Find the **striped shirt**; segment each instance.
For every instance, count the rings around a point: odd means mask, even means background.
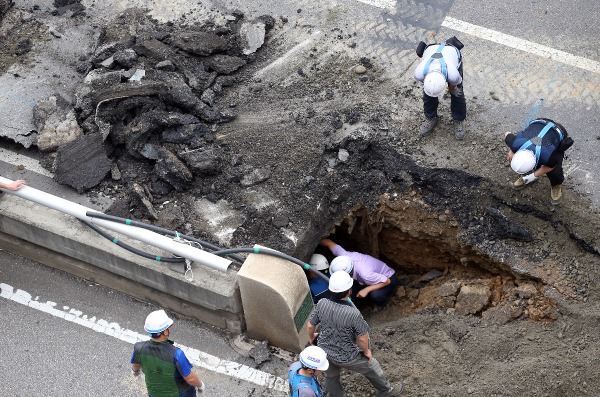
[[[339,300],[321,299],[317,304],[309,320],[312,325],[320,325],[317,345],[323,349],[327,354],[328,359],[341,364],[349,362],[355,359],[360,354],[360,349],[356,341],[357,337],[365,334],[369,332],[369,327],[359,310],[347,303]]]

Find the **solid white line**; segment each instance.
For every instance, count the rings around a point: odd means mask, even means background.
[[[19,154],[13,152],[2,148],[0,148],[0,155],[3,161],[17,166],[22,165],[24,166],[26,170],[29,170],[48,177],[52,178],[53,174],[42,167],[38,161],[29,157]]]
[[[105,320],[94,317],[89,318],[81,312],[74,309],[67,311],[56,309],[56,303],[49,301],[44,303],[32,298],[32,295],[25,291],[19,289],[15,291],[13,287],[4,283],[0,283],[0,297],[32,308],[65,320],[132,344],[149,339],[147,335],[140,334],[134,331],[122,328],[119,324],[114,322],[110,323]],[[288,390],[287,381],[283,379],[259,370],[234,362],[222,359],[196,349],[177,344],[176,345],[184,351],[190,362],[194,365],[216,373],[223,374],[234,378],[253,383],[257,385],[284,392]]]
[[[358,1],[365,4],[384,9],[393,8],[396,4],[396,0],[356,0]]]
[[[559,62],[571,66],[590,71],[594,73],[600,73],[600,63],[589,59],[577,56],[549,47],[506,34],[462,21],[447,16],[443,22],[442,26],[458,31],[500,44]]]

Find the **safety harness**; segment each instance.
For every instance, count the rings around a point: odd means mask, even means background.
[[[446,45],[446,43],[441,43],[438,47],[435,53],[430,56],[424,67],[423,75],[426,76],[429,72],[429,68],[432,61],[436,59],[440,61],[441,67],[441,71],[446,80],[448,79],[448,71],[447,64],[442,54],[442,51]],[[459,61],[460,63],[461,56],[460,52],[456,48],[457,52]]]
[[[536,168],[540,159],[542,148],[542,140],[547,133],[552,127],[558,134],[559,138],[559,142],[554,149],[558,148],[564,137],[562,132],[558,126],[553,122],[541,119],[535,119],[530,122],[529,125],[540,123],[545,125],[541,131],[539,132],[537,136],[529,139],[520,146],[518,150],[529,149],[532,145],[535,146],[535,150]]]

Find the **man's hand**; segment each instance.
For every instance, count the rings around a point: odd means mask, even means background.
[[[205,389],[205,385],[201,380],[200,386],[196,387],[197,396],[198,395],[202,395]]]
[[[132,372],[133,376],[138,377],[140,375],[141,371],[142,370],[137,369],[139,370],[136,370],[132,368]]]
[[[537,178],[534,173],[532,173],[530,174],[522,177],[522,178],[525,184],[528,184],[533,182],[538,179]]]
[[[514,151],[513,153],[512,150],[508,150],[510,151],[507,154],[507,158],[508,162],[511,162],[514,155]]]
[[[365,289],[361,289],[357,294],[357,297],[360,298],[366,298],[368,295],[370,291],[366,288],[363,288]]]
[[[318,337],[319,333],[318,332],[314,332],[312,340],[311,338],[309,342],[311,345],[315,345],[315,343]]]
[[[449,90],[450,94],[456,97],[459,97],[463,95],[463,92],[461,88],[460,88],[456,85],[449,85]]]
[[[369,362],[372,360],[372,353],[370,349],[365,350],[367,351],[363,351],[363,355],[367,358]]]

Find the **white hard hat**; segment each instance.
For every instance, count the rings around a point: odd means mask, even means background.
[[[347,256],[338,256],[332,260],[330,267],[330,273],[334,273],[338,271],[342,270],[348,273],[350,273],[353,269],[353,263],[351,258]]]
[[[433,70],[427,74],[424,80],[424,91],[428,96],[433,97],[437,97],[441,96],[444,92],[447,84],[446,79],[443,74],[439,71]]]
[[[173,319],[169,318],[164,310],[160,310],[152,312],[148,315],[145,322],[144,329],[150,334],[156,334],[161,332],[169,328],[173,323]]]
[[[352,288],[353,280],[347,272],[340,270],[341,271],[334,272],[331,276],[329,280],[329,290],[336,293],[339,292],[343,292],[347,291]]]
[[[524,174],[534,169],[536,163],[536,159],[534,154],[532,151],[525,149],[519,150],[513,155],[511,162],[511,168],[516,172],[520,174]]]
[[[302,365],[311,369],[324,371],[328,369],[329,363],[326,357],[326,353],[322,348],[315,346],[309,346],[302,351],[299,356],[300,361]]]
[[[320,254],[313,254],[309,262],[316,270],[324,270],[329,268],[329,263],[325,256],[324,256]]]

